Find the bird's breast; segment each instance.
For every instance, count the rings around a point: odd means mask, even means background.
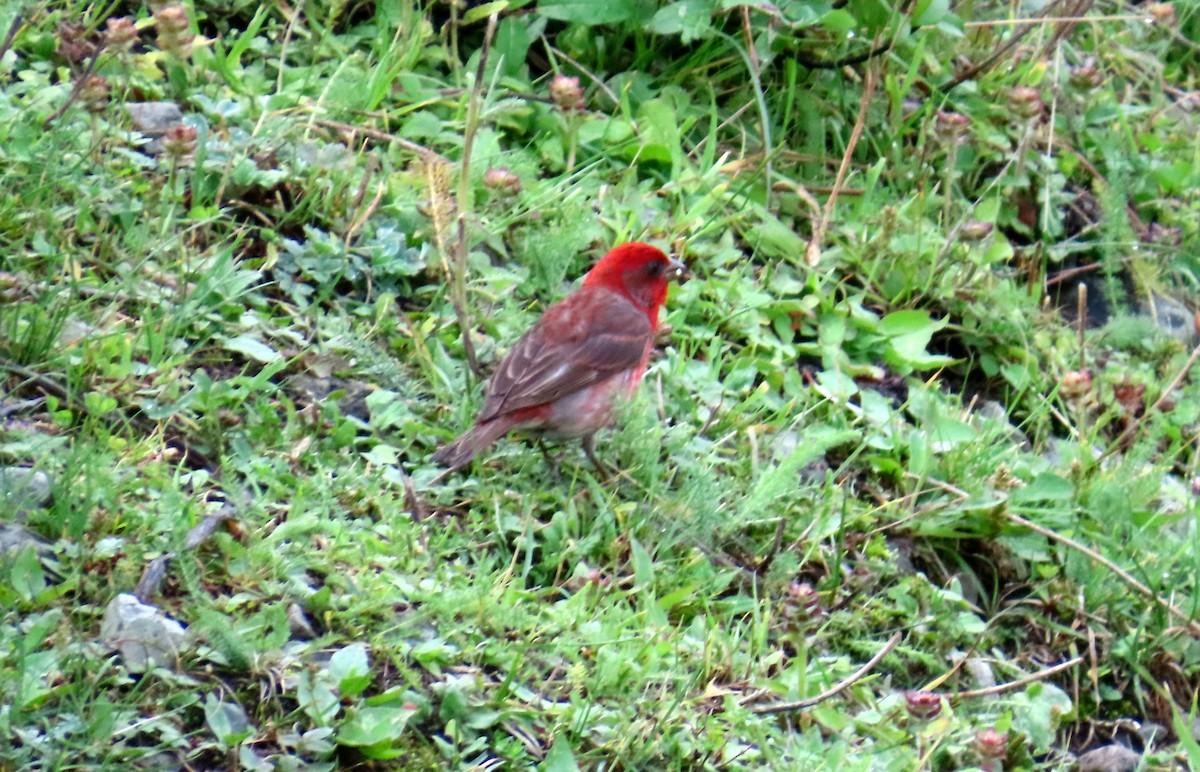
[[[613,375],[573,394],[561,398],[554,403],[552,415],[545,425],[546,435],[560,437],[578,437],[588,435],[611,424],[615,416],[615,408],[619,403],[629,400],[635,392],[642,378],[645,368],[640,366]]]

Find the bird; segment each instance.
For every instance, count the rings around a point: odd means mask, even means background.
[[[602,257],[586,275],[580,288],[549,308],[503,358],[488,385],[484,404],[471,428],[433,454],[431,460],[451,472],[469,464],[477,454],[514,429],[550,439],[580,438],[586,456],[601,474],[607,475],[607,468],[596,455],[594,441],[596,432],[614,422],[616,405],[633,397],[646,371],[670,281],[685,281],[687,265],[648,243],[632,242],[618,245]]]

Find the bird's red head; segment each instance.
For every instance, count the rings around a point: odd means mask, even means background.
[[[669,258],[658,248],[645,243],[633,242],[619,245],[602,257],[584,279],[584,286],[603,286],[619,291],[640,307],[646,310],[652,323],[656,323],[659,308],[665,303],[669,281],[682,278],[687,267],[680,261]]]

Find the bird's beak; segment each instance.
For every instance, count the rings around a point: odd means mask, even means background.
[[[680,284],[685,283],[691,276],[688,266],[680,260],[669,258],[668,277]]]

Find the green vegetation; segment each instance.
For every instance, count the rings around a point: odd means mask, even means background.
[[[1200,261],[1200,135],[1196,120],[1200,3],[978,3],[793,0],[552,0],[481,3],[209,2],[150,11],[141,4],[62,1],[0,7],[0,222],[0,467],[34,467],[50,481],[45,505],[20,501],[12,472],[0,478],[4,525],[22,536],[0,561],[0,769],[671,768],[881,769],[1056,768],[1111,740],[1143,752],[1144,768],[1198,767],[1200,391],[1189,358]],[[621,474],[601,480],[572,445],[555,471],[533,445],[511,438],[444,480],[428,455],[468,425],[496,359],[611,244],[648,239],[687,259],[695,278],[671,293],[662,345],[636,401],[598,447]],[[100,635],[107,607],[136,586],[142,599],[188,627],[180,652],[141,674]],[[172,101],[183,114],[156,130],[135,103]]]

